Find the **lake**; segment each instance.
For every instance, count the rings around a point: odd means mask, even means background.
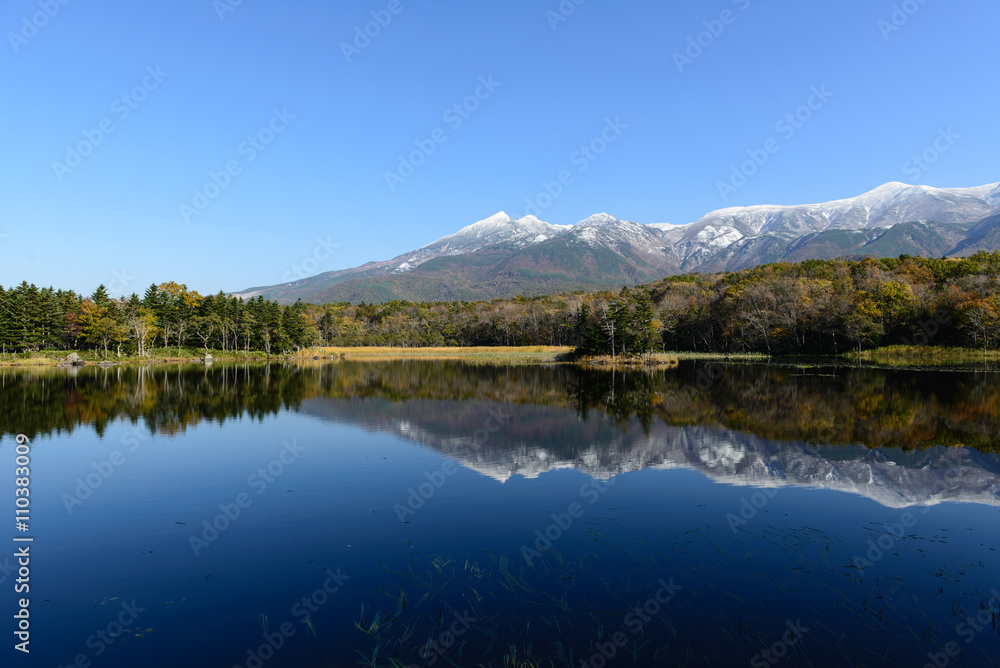
[[[587,371],[567,366],[486,366],[424,361],[346,362],[309,365],[198,365],[69,369],[0,368],[0,495],[14,510],[15,435],[30,438],[30,531],[11,536],[30,536],[30,658],[5,646],[6,665],[253,667],[406,666],[992,666],[1000,664],[997,612],[1000,601],[1000,387],[996,373],[979,370],[919,371],[684,362],[676,369]],[[15,611],[16,547],[14,542],[0,554],[5,610]]]

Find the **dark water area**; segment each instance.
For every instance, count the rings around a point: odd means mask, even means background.
[[[681,368],[652,371],[586,371],[566,366],[483,367],[453,362],[340,363],[321,365],[232,365],[0,370],[0,498],[7,499],[10,537],[31,537],[30,594],[16,594],[18,542],[0,550],[0,600],[9,613],[4,665],[53,666],[526,666],[991,666],[1000,664],[1000,559],[997,526],[1000,497],[1000,390],[996,373],[682,363]],[[30,531],[15,529],[15,438],[20,433],[30,440]],[[14,651],[17,600],[30,595],[31,655]]]

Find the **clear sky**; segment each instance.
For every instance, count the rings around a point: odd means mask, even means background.
[[[530,211],[550,223],[570,224],[599,211],[643,223],[687,223],[726,205],[807,203],[854,196],[891,180],[955,188],[999,181],[1000,139],[996,0],[863,0],[776,2],[748,0],[602,2],[590,0],[439,2],[431,0],[336,2],[321,0],[6,0],[0,10],[0,106],[4,123],[0,126],[0,285],[27,281],[89,293],[102,281],[116,293],[142,292],[150,283],[174,280],[205,293],[279,283],[295,272],[311,274],[391,258],[502,210],[517,218]]]

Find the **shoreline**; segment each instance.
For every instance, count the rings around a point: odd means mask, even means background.
[[[429,347],[407,348],[381,347],[322,347],[299,351],[292,355],[267,355],[258,351],[250,354],[209,351],[210,362],[231,363],[317,362],[422,360],[427,361],[453,360],[484,364],[567,364],[590,368],[676,368],[681,361],[706,361],[736,363],[800,364],[805,360],[811,363],[829,363],[835,365],[860,363],[889,367],[925,367],[930,369],[949,365],[1000,362],[1000,351],[984,352],[980,349],[893,346],[863,351],[820,356],[769,355],[760,353],[734,353],[659,352],[640,357],[616,358],[607,355],[576,358],[570,357],[574,348],[567,346],[506,347]],[[65,363],[66,357],[74,352],[81,357],[82,366],[121,366],[179,364],[204,364],[204,354],[174,355],[101,359],[90,351],[58,351],[32,354],[22,358],[10,352],[0,358],[0,367],[55,367]]]

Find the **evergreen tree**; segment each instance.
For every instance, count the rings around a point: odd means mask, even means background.
[[[101,283],[91,296],[90,299],[98,308],[105,308],[111,306],[112,300],[108,294],[106,287]]]

